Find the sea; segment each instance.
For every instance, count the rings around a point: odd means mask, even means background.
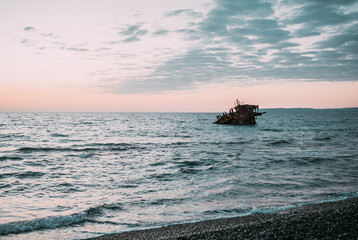
[[[174,224],[271,212],[294,208],[307,204],[335,201],[358,196],[358,108],[346,109],[265,109],[266,113],[257,119],[257,124],[253,126],[234,126],[213,124],[218,113],[0,113],[0,239],[85,239],[102,235]]]

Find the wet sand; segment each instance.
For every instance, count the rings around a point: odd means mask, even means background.
[[[211,220],[193,223],[173,225],[157,228],[107,235],[95,238],[93,239],[100,240],[135,239],[237,239],[358,239],[358,197],[340,201],[302,206],[295,209],[272,213],[260,214],[255,214],[247,216],[223,219]]]

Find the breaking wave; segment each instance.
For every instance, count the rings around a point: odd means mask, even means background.
[[[105,210],[118,210],[122,209],[120,205],[116,204],[105,204],[100,206],[89,208],[85,211],[68,215],[60,215],[48,217],[41,218],[25,221],[19,221],[2,224],[0,224],[0,236],[11,234],[16,234],[38,230],[45,229],[52,229],[69,226],[82,223],[88,221],[93,221],[95,217],[100,216],[104,213]]]

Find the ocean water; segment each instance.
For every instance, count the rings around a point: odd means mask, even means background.
[[[186,222],[245,215],[260,212],[270,212],[299,206],[303,204],[337,200],[358,195],[358,109],[313,110],[309,109],[269,109],[265,115],[259,117],[255,126],[230,126],[213,124],[217,114],[213,113],[0,113],[0,239],[83,239],[105,234]]]

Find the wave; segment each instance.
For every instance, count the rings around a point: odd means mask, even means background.
[[[48,217],[41,218],[25,221],[19,221],[2,224],[0,224],[0,236],[11,234],[17,234],[39,230],[46,229],[51,229],[69,226],[76,224],[82,223],[88,221],[93,221],[95,217],[100,216],[104,214],[104,210],[121,210],[122,208],[120,204],[104,204],[99,206],[90,208],[82,212],[68,215],[60,215]]]
[[[184,201],[189,200],[186,198],[161,198],[159,199],[158,199],[148,202],[149,205],[177,205],[183,202]]]
[[[20,179],[31,178],[38,178],[46,174],[42,172],[27,171],[25,172],[20,173],[16,172],[11,172],[0,174],[0,179],[11,177],[16,177]]]
[[[101,151],[124,151],[134,149],[145,149],[145,147],[141,146],[137,146],[133,144],[119,143],[92,143],[94,144],[82,145],[74,145],[71,147],[22,147],[17,149],[18,152],[25,153],[47,152],[80,152]]]
[[[0,139],[3,138],[7,138],[5,139],[13,137],[13,135],[9,134],[0,134]]]
[[[189,146],[196,143],[194,142],[184,142],[178,141],[180,142],[176,142],[164,144],[166,146],[184,146],[189,145]]]
[[[13,173],[9,172],[11,173],[4,173],[0,174],[0,179],[11,177],[15,175],[17,173]]]
[[[203,170],[198,169],[183,167],[185,168],[182,168],[178,171],[181,173],[187,175],[193,175]]]
[[[52,136],[50,137],[69,137],[69,135],[63,134],[54,133],[50,135]]]
[[[94,147],[95,150],[99,150],[116,151],[123,151],[135,149],[146,149],[145,144],[141,144],[141,145],[133,143],[93,143],[85,145],[86,146]],[[83,145],[74,145],[74,147],[83,147]]]
[[[78,156],[81,158],[89,158],[93,156],[93,154],[89,153],[83,153]]]
[[[295,208],[296,208],[300,205],[286,205],[282,206],[275,206],[263,208],[259,208],[255,206],[251,207],[243,208],[226,208],[222,209],[210,210],[203,212],[204,215],[212,215],[216,217],[217,215],[222,216],[238,217],[242,216],[246,216],[258,213],[271,213],[280,211],[289,210]]]
[[[354,160],[354,159],[358,158],[358,154],[341,154],[343,155],[338,155],[334,156],[334,158],[341,159],[350,159]]]
[[[126,147],[133,146],[133,144],[129,143],[91,143],[87,145],[90,146],[95,146],[110,147]]]
[[[274,132],[281,132],[284,130],[280,129],[276,129],[267,128],[263,129],[263,131]]]
[[[177,163],[179,166],[186,167],[193,167],[205,165],[205,162],[198,161],[194,161],[184,160],[185,161],[181,161]]]
[[[25,136],[24,134],[20,133],[14,133],[10,134],[0,134],[0,139],[2,138],[6,139],[13,138],[20,138]]]
[[[308,156],[304,157],[296,158],[292,159],[293,163],[297,164],[298,165],[304,166],[314,164],[319,164],[329,162],[333,162],[338,160],[339,159],[328,157],[311,157]]]
[[[92,151],[97,149],[95,148],[70,148],[52,147],[24,147],[17,149],[17,151],[25,153],[38,152],[57,152],[66,151],[64,152],[71,151]]]
[[[66,151],[73,150],[70,148],[60,148],[44,147],[22,147],[16,150],[19,152],[25,153],[38,152],[42,152],[59,151]]]
[[[27,171],[22,173],[17,173],[15,176],[18,178],[22,179],[27,178],[38,178],[46,174],[42,172]]]
[[[23,160],[23,158],[22,157],[14,156],[1,156],[0,159],[0,161],[10,160],[17,161]]]
[[[85,125],[90,125],[94,124],[94,122],[82,121],[79,123]]]
[[[276,140],[278,141],[273,141],[269,143],[268,144],[268,145],[275,146],[284,145],[288,145],[292,143],[291,141],[287,140]]]
[[[314,137],[313,140],[320,141],[328,141],[332,140],[332,138],[328,136],[324,137]]]
[[[175,176],[176,178],[176,173],[155,173],[157,174],[153,174],[147,177],[150,179],[156,179],[160,181],[170,181],[174,180]]]
[[[241,140],[243,141],[234,141],[224,142],[220,142],[220,144],[227,145],[234,145],[247,144],[253,142],[250,140],[246,140],[248,141]]]
[[[177,134],[173,135],[173,137],[178,138],[192,138],[192,136],[190,135],[186,135]]]
[[[220,218],[227,216],[232,217],[237,217],[246,216],[258,213],[264,214],[277,212],[294,209],[299,207],[309,205],[340,201],[346,199],[358,197],[358,192],[354,192],[352,193],[346,193],[342,195],[336,194],[338,195],[330,199],[311,201],[306,201],[298,202],[280,206],[274,206],[258,207],[254,206],[246,208],[229,208],[212,210],[204,211],[203,214],[206,215],[213,215],[214,219]]]

